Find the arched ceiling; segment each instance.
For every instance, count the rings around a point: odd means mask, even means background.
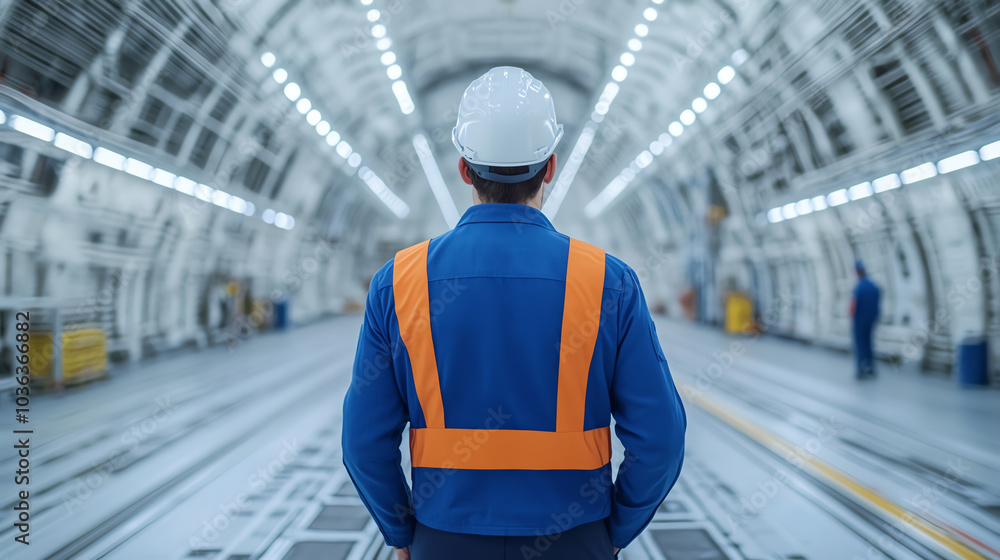
[[[671,1],[658,4],[642,0],[603,2],[576,0],[450,2],[446,0],[376,1],[371,3],[294,0],[286,3],[264,0],[238,2],[238,11],[246,27],[258,33],[260,50],[272,50],[291,67],[304,70],[304,84],[341,125],[365,152],[377,154],[384,169],[398,165],[397,158],[412,153],[411,137],[418,132],[428,136],[448,188],[460,211],[471,202],[467,186],[459,180],[450,136],[460,95],[469,82],[493,65],[507,64],[523,66],[545,82],[556,100],[559,117],[568,132],[557,154],[565,162],[620,58],[640,22],[650,28],[607,121],[608,141],[598,156],[584,161],[583,176],[565,208],[565,220],[580,220],[583,206],[638,152],[662,131],[719,66],[726,63],[738,38],[739,7],[730,2]],[[375,24],[384,24],[398,63],[418,110],[408,117],[400,112],[371,30]],[[428,215],[441,216],[423,173],[418,171],[397,184],[389,182],[433,231],[445,225]],[[644,11],[653,6],[658,12],[654,21],[644,18]],[[380,17],[372,23],[367,16],[370,9],[379,9]],[[700,38],[690,32],[693,27],[703,27]]]

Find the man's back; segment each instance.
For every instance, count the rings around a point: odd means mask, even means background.
[[[869,325],[874,324],[879,315],[880,299],[880,291],[876,284],[875,284],[865,276],[861,278],[855,288],[854,293],[855,310],[854,315],[855,322],[860,325]]]
[[[539,210],[517,204],[483,204],[472,207],[454,230],[430,241],[425,261],[431,337],[445,427],[472,431],[448,448],[455,468],[414,467],[411,499],[402,484],[384,484],[398,458],[377,443],[395,437],[408,420],[417,432],[428,427],[412,365],[411,346],[400,333],[394,263],[387,264],[373,279],[352,390],[345,403],[345,422],[365,423],[365,431],[344,431],[345,464],[390,544],[406,545],[412,528],[408,501],[421,524],[445,531],[486,535],[530,535],[555,532],[609,517],[612,542],[624,547],[645,525],[679,473],[685,423],[683,408],[672,383],[634,273],[617,258],[605,257],[600,300],[573,332],[562,332],[571,240],[555,231]],[[616,490],[611,486],[611,463],[559,465],[556,469],[484,464],[476,456],[506,434],[496,431],[559,432],[560,397],[560,343],[564,357],[575,352],[591,359],[582,392],[581,432],[605,433],[614,412],[626,454]],[[386,400],[403,404],[394,408]],[[377,477],[382,483],[365,483]]]

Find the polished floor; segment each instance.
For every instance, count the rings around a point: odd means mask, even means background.
[[[858,383],[848,355],[774,338],[735,338],[705,327],[661,319],[657,329],[689,414],[687,456],[681,479],[645,533],[622,555],[628,560],[963,558],[1000,558],[1000,391],[962,388],[947,379],[919,374],[912,363],[898,367],[882,364],[878,379]],[[31,546],[13,544],[13,527],[0,527],[0,557],[16,559],[275,560],[386,559],[390,555],[343,472],[339,451],[340,405],[347,386],[360,318],[350,316],[254,338],[232,350],[221,347],[174,355],[116,370],[108,380],[35,398],[33,405]],[[12,448],[4,446],[0,459],[5,473],[14,470]],[[6,479],[4,497],[14,495]]]

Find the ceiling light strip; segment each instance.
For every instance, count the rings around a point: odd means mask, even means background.
[[[778,223],[832,207],[841,205],[931,178],[970,167],[979,163],[1000,157],[1000,140],[986,145],[978,150],[968,150],[943,159],[935,163],[927,162],[896,173],[892,173],[851,187],[838,189],[828,194],[802,200],[791,205],[773,208],[762,216],[769,223]]]
[[[637,155],[629,165],[618,174],[585,208],[585,215],[589,218],[596,218],[620,195],[631,182],[673,143],[673,139],[682,135],[686,126],[692,126],[697,118],[697,114],[701,114],[708,109],[708,102],[717,99],[722,91],[721,87],[730,83],[736,75],[735,69],[728,65],[720,69],[716,76],[718,83],[712,81],[701,90],[705,97],[696,97],[691,104],[691,109],[686,109],[680,113],[678,120],[669,124],[666,132],[650,144],[648,149]],[[747,60],[749,54],[743,49],[738,49],[731,57],[733,64],[737,67]]]
[[[73,155],[150,182],[214,204],[222,208],[247,216],[252,216],[256,213],[253,203],[233,194],[198,183],[190,179],[153,166],[139,159],[127,156],[102,146],[95,147],[90,143],[24,116],[11,114],[9,120],[10,128],[52,145]],[[0,124],[8,122],[7,115],[0,110]],[[289,216],[288,226],[282,229],[290,229],[295,220]]]
[[[391,191],[373,171],[365,166],[367,179],[360,176],[360,168],[363,159],[332,125],[329,121],[324,119],[322,114],[304,94],[300,86],[294,82],[287,82],[289,75],[288,71],[279,67],[272,72],[272,78],[279,84],[285,84],[283,91],[286,98],[295,104],[296,110],[303,115],[308,125],[312,127],[317,134],[324,137],[327,143],[353,170],[357,168],[360,178],[372,189],[372,184],[381,185],[376,193],[379,197],[397,217],[404,218],[409,212],[409,207]],[[273,68],[278,62],[277,56],[271,51],[263,53],[259,61],[267,68]],[[281,213],[268,214],[271,219],[268,223],[273,223],[279,227],[283,224],[294,224],[294,217],[287,221],[277,216]],[[381,194],[382,189],[388,191],[388,195]]]
[[[449,228],[454,228],[458,223],[460,216],[454,201],[443,178],[427,138],[422,134],[418,134],[413,137],[413,145],[433,193],[440,207]]]
[[[606,84],[589,120],[585,125],[565,165],[542,208],[542,212],[551,220],[555,218],[592,144],[597,131],[611,107],[620,89],[620,84],[627,79],[630,67],[635,64],[636,54],[643,48],[642,39],[649,34],[649,27],[646,22],[654,22],[658,17],[658,10],[653,7],[648,7],[643,10],[643,20],[634,27],[634,36],[627,43],[627,49],[619,58],[619,63],[611,70],[611,80]],[[653,0],[653,4],[662,4],[663,0]]]

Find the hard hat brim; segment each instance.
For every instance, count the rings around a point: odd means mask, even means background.
[[[452,136],[453,144],[465,160],[471,164],[483,166],[506,167],[533,166],[533,165],[546,162],[554,152],[564,135],[564,129],[562,124],[558,124],[557,129],[556,136],[541,157],[533,158],[527,161],[493,161],[482,159],[478,157],[476,151],[462,145],[458,138],[458,126],[453,128]]]

